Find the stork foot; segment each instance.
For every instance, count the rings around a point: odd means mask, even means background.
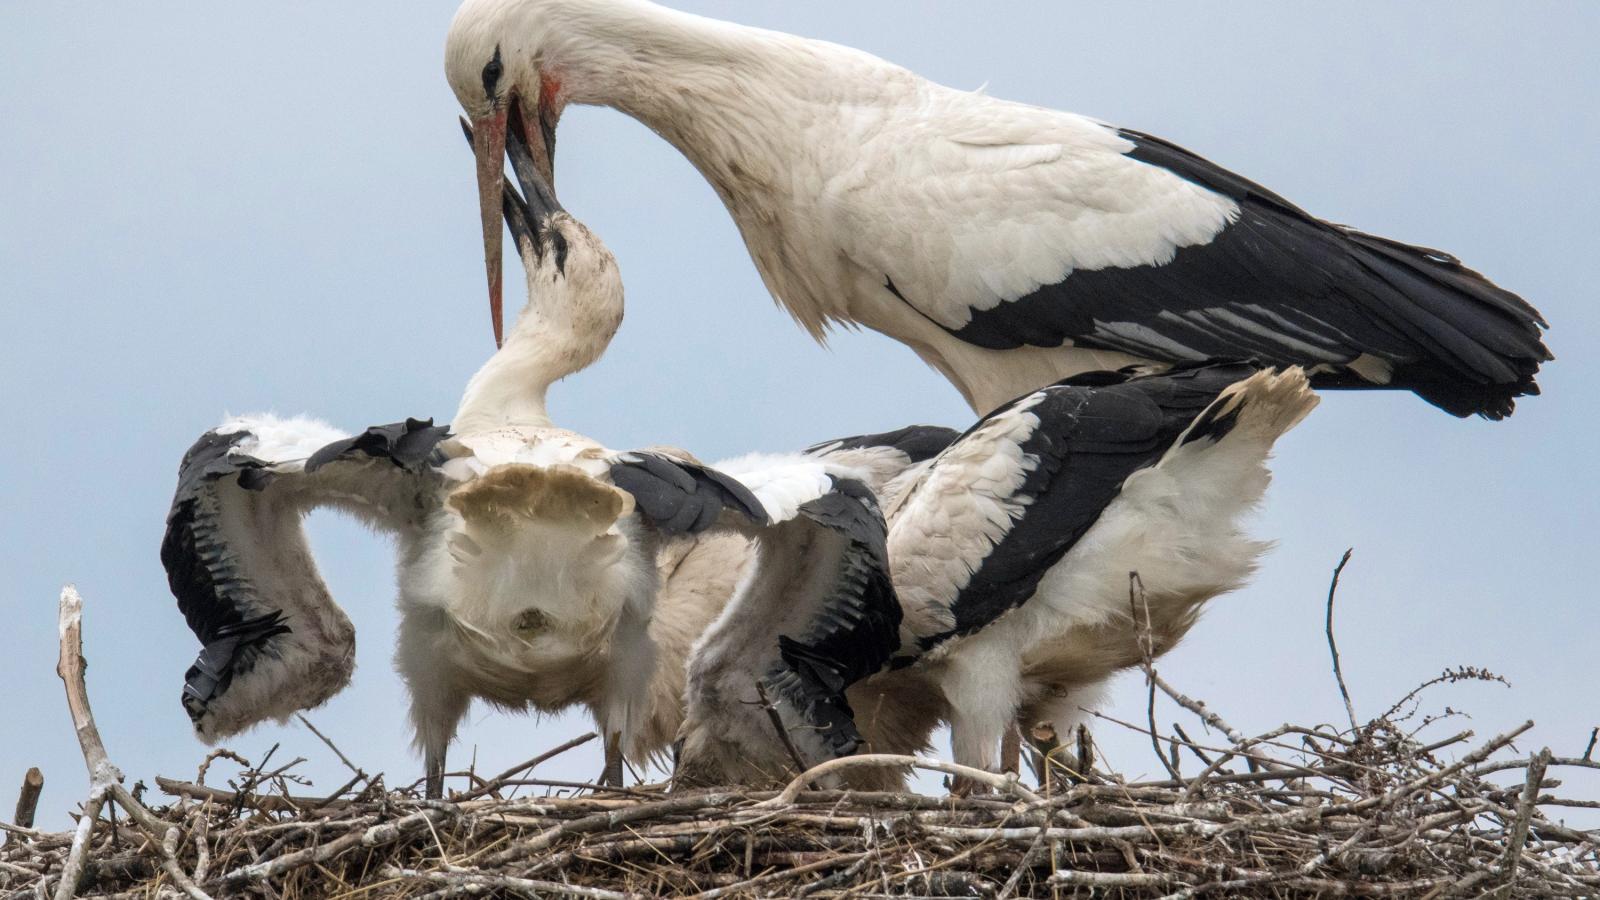
[[[952,775],[950,781],[950,793],[952,797],[961,798],[983,796],[993,792],[989,785],[960,775]]]

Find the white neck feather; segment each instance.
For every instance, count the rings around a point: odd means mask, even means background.
[[[511,426],[545,427],[552,424],[546,408],[547,392],[553,383],[592,364],[602,356],[622,320],[624,307],[622,288],[613,257],[592,234],[564,214],[557,215],[558,225],[568,241],[564,272],[556,269],[555,251],[547,249],[540,260],[524,254],[524,265],[528,273],[528,302],[501,347],[470,380],[451,428],[456,434],[466,434]]]
[[[560,84],[556,102],[611,106],[641,121],[682,151],[720,191],[730,183],[790,185],[790,169],[817,148],[797,146],[793,138],[806,121],[828,128],[827,118],[859,98],[882,97],[882,77],[859,84],[856,77],[862,67],[885,73],[903,71],[870,55],[837,45],[693,15],[640,0],[500,0],[508,3],[503,34],[528,36],[542,58],[518,60],[520,73],[538,72]]]

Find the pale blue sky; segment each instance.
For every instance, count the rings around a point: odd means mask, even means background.
[[[74,580],[85,595],[90,688],[108,750],[131,778],[192,775],[202,753],[176,698],[196,645],[167,591],[156,552],[180,454],[227,410],[315,414],[348,429],[411,415],[449,418],[467,377],[490,351],[471,167],[441,68],[441,43],[455,3],[109,4],[35,1],[0,4],[0,388],[11,430],[0,450],[1,682],[0,810],[9,811],[26,766],[46,769],[42,823],[60,828],[86,783],[54,669],[56,591]],[[1544,390],[1505,424],[1453,420],[1406,395],[1336,394],[1280,445],[1276,480],[1256,531],[1279,542],[1252,587],[1217,601],[1162,671],[1247,730],[1342,717],[1320,632],[1327,573],[1345,546],[1357,547],[1338,610],[1344,662],[1358,711],[1372,713],[1444,666],[1471,662],[1504,673],[1516,687],[1468,686],[1432,698],[1471,711],[1483,736],[1532,716],[1540,726],[1522,746],[1576,753],[1599,718],[1594,587],[1596,312],[1600,70],[1592,57],[1600,6],[1586,3],[1225,4],[885,2],[744,3],[682,0],[684,8],[860,46],[946,83],[1092,115],[1178,141],[1336,221],[1449,250],[1536,304],[1554,324]],[[843,334],[819,349],[770,302],[714,193],[676,153],[640,126],[611,111],[571,110],[562,123],[558,169],[563,200],[616,250],[628,285],[628,319],[606,359],[553,392],[555,418],[618,447],[671,442],[709,459],[921,421],[963,426],[972,418],[955,393],[902,347],[873,334]],[[311,717],[362,765],[400,782],[421,773],[406,744],[403,691],[389,664],[395,621],[389,548],[350,523],[321,515],[310,524],[323,572],[359,628],[359,667],[352,687]],[[543,722],[475,709],[454,756],[497,770],[587,728],[579,716]],[[229,744],[253,758],[277,740],[325,788],[345,780],[334,758],[298,726],[263,728]],[[1133,774],[1157,768],[1141,739],[1102,732],[1115,762]],[[599,750],[587,747],[549,767],[550,777],[587,777],[599,771]],[[1112,713],[1139,718],[1141,685],[1123,680]],[[1568,790],[1600,795],[1596,780],[1567,777]]]

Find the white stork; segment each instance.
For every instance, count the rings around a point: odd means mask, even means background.
[[[508,127],[524,135],[548,179],[558,119],[567,103],[611,106],[639,120],[678,148],[709,180],[730,211],[770,292],[817,339],[836,321],[870,327],[907,345],[952,382],[979,413],[1067,375],[1142,362],[1168,364],[1227,357],[1308,368],[1315,386],[1407,389],[1453,414],[1503,418],[1519,396],[1537,393],[1534,374],[1550,354],[1540,339],[1545,322],[1532,306],[1438,251],[1403,244],[1317,219],[1272,192],[1162,139],[1075,115],[946,88],[862,51],[690,15],[640,0],[465,0],[452,23],[446,49],[447,79],[478,130],[478,174],[492,315],[500,333],[500,149]]]
[[[656,657],[650,625],[659,587],[658,550],[666,537],[724,532],[755,537],[756,546],[815,573],[809,585],[770,585],[798,611],[818,605],[805,591],[851,564],[812,505],[853,508],[852,533],[883,536],[883,522],[858,483],[816,461],[794,461],[781,470],[751,468],[757,491],[676,451],[617,452],[551,423],[545,402],[548,385],[600,357],[623,316],[623,294],[614,259],[602,243],[559,207],[516,146],[512,155],[532,208],[508,188],[504,205],[528,273],[529,301],[506,342],[471,379],[452,428],[417,420],[370,428],[352,437],[310,419],[238,418],[202,435],[183,460],[161,552],[171,588],[203,648],[187,675],[182,699],[198,735],[208,742],[324,702],[348,683],[353,666],[354,630],[318,575],[300,524],[304,513],[321,506],[344,510],[397,537],[400,624],[396,663],[409,688],[417,744],[424,754],[430,797],[441,793],[445,751],[473,697],[507,708],[553,711],[577,704],[588,705],[606,738],[606,782],[620,783],[623,752],[639,759],[660,747],[649,722]]]
[[[772,667],[765,660],[781,654],[795,675],[774,678],[774,692],[801,701],[829,700],[827,714],[813,714],[838,756],[855,748],[861,737],[919,747],[940,719],[950,722],[956,762],[993,769],[1004,733],[1017,722],[1052,721],[1062,734],[1113,674],[1172,647],[1190,629],[1205,602],[1244,583],[1266,545],[1245,536],[1240,521],[1259,501],[1270,479],[1265,463],[1275,440],[1302,419],[1317,402],[1301,369],[1256,371],[1249,364],[1213,364],[1152,375],[1092,373],[1035,391],[985,417],[959,438],[918,435],[936,454],[877,484],[889,525],[886,558],[900,614],[887,651],[833,640],[827,614],[807,624],[786,619],[778,599],[757,590],[739,595],[700,640],[690,665],[682,766],[702,781],[771,781],[786,776],[790,752],[741,693],[749,672]],[[852,447],[892,447],[911,431],[826,445],[813,451],[864,471],[870,467],[843,454]],[[826,663],[839,658],[866,662],[890,657],[892,671]],[[773,648],[774,632],[812,635],[801,648],[785,637]],[[814,737],[808,746],[811,764],[829,756]],[[875,636],[857,629],[850,636],[858,642]]]

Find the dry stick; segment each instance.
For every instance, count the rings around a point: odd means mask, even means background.
[[[1177,737],[1183,745],[1188,747],[1193,754],[1200,760],[1203,765],[1208,766],[1212,763],[1212,759],[1203,752],[1200,748],[1196,746],[1193,740],[1184,730],[1179,723],[1173,721],[1172,726]]]
[[[662,791],[657,791],[612,787],[594,784],[589,782],[549,779],[520,778],[502,781],[500,786],[505,787],[521,786],[562,788],[587,791],[595,795],[615,795],[619,797],[631,797],[645,799],[659,799],[662,795]]]
[[[478,893],[472,888],[504,890],[518,895],[535,896],[553,894],[593,898],[597,900],[634,900],[642,895],[554,882],[475,872],[455,867],[448,867],[443,871],[424,871],[388,866],[380,871],[387,878],[419,880],[456,887],[463,893]]]
[[[1141,652],[1141,664],[1147,679],[1148,694],[1147,707],[1150,740],[1156,755],[1171,777],[1177,779],[1181,777],[1174,765],[1161,750],[1155,716],[1156,689],[1153,661],[1153,637],[1147,600],[1141,578],[1137,571],[1129,571],[1129,592],[1130,616],[1138,631],[1138,641]],[[1144,621],[1140,623],[1138,600],[1144,600]]]
[[[1528,767],[1525,784],[1517,809],[1515,821],[1502,863],[1504,883],[1497,896],[1509,897],[1516,881],[1517,871],[1535,810],[1539,790],[1547,767],[1552,757],[1551,752],[1547,746],[1534,757]]]
[[[1197,716],[1208,726],[1224,734],[1234,746],[1247,742],[1245,736],[1208,707],[1204,702],[1191,698],[1179,691],[1160,677],[1158,673],[1153,673],[1154,683],[1175,702]]]
[[[873,851],[865,851],[855,854],[831,854],[825,858],[812,863],[784,870],[772,872],[730,885],[711,889],[692,896],[691,900],[710,900],[774,881],[785,880],[825,868],[854,862],[861,858],[870,856]]]
[[[461,802],[479,797],[495,791],[520,774],[530,770],[552,758],[584,744],[598,737],[597,732],[588,732],[508,769],[476,788],[455,795],[456,802]]]
[[[81,630],[82,600],[74,586],[69,584],[63,587],[59,600],[58,627],[60,643],[57,673],[65,687],[69,710],[91,781],[91,790],[76,831],[55,896],[55,900],[72,900],[83,871],[94,824],[113,784],[120,782],[121,774],[109,760],[90,711],[84,679]]]
[[[1360,730],[1349,692],[1342,674],[1340,658],[1333,631],[1333,610],[1336,593],[1342,571],[1350,560],[1353,553],[1353,548],[1347,548],[1333,572],[1327,596],[1326,609],[1325,630],[1327,641],[1331,654],[1333,671],[1344,703],[1353,733],[1359,734]]]
[[[355,776],[355,780],[371,782],[369,778],[363,770],[352,763],[332,741],[312,724],[303,714],[297,713],[296,716],[303,725],[307,728],[335,753],[338,758]],[[346,787],[332,796],[336,798],[347,789]],[[354,780],[350,783],[354,785]]]
[[[330,802],[321,798],[281,795],[261,795],[250,793],[246,800],[246,805],[260,812],[291,812],[302,809],[341,808],[350,801]],[[177,780],[157,775],[155,781],[165,794],[201,801],[209,800],[232,804],[242,795],[238,792]]]
[[[41,771],[36,767],[30,767],[25,775],[16,806],[13,819],[14,824],[20,828],[31,829],[34,824],[37,806],[44,780]],[[12,835],[8,833],[6,843],[12,841]]]
[[[1015,773],[1001,775],[958,764],[912,756],[888,754],[860,754],[826,761],[815,766],[793,779],[778,795],[755,805],[756,809],[780,809],[792,805],[808,784],[823,776],[839,770],[861,766],[901,766],[941,772],[966,777],[975,782],[1009,792],[1029,801],[1039,801],[1044,799],[1021,785]]]
[[[64,684],[69,708],[91,781],[91,794],[78,829],[56,893],[56,900],[69,900],[74,896],[86,859],[89,840],[100,806],[109,799],[123,806],[134,820],[162,849],[162,864],[168,875],[193,900],[211,900],[181,871],[174,852],[179,829],[155,816],[121,785],[121,772],[110,762],[94,721],[87,693],[81,631],[82,599],[71,584],[62,589],[59,610],[60,645],[57,672]]]
[[[794,764],[796,773],[804,772],[809,768],[805,763],[788,730],[785,726],[777,709],[771,701],[761,680],[757,678],[755,685],[760,703],[779,738]]]

